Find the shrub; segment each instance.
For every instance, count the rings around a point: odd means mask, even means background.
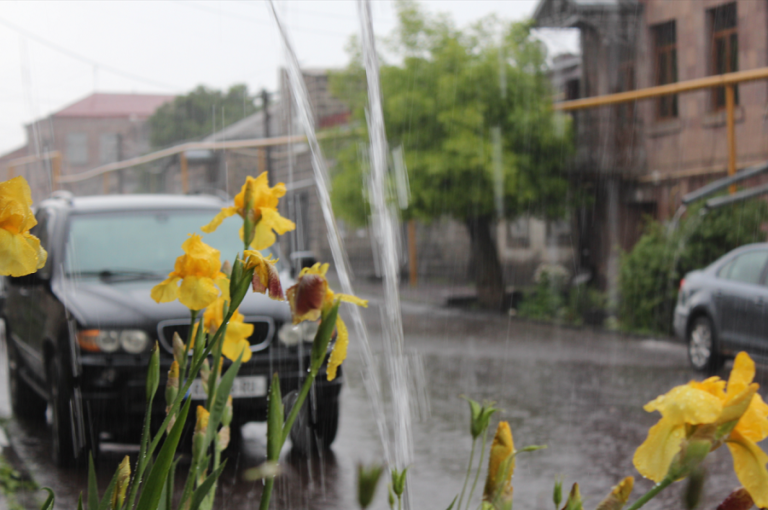
[[[648,221],[643,235],[630,252],[622,255],[620,271],[620,282],[621,300],[619,314],[623,328],[637,331],[671,333],[673,313],[680,280],[687,272],[705,267],[726,253],[744,244],[765,241],[766,235],[761,226],[768,220],[768,204],[761,200],[753,200],[717,209],[704,214],[701,207],[693,207],[675,230],[655,220]]]

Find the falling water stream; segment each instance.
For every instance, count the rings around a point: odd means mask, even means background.
[[[385,284],[385,312],[384,333],[386,364],[391,385],[394,429],[394,441],[390,441],[388,422],[384,409],[382,392],[366,326],[358,307],[350,307],[356,341],[360,343],[363,366],[363,379],[376,421],[386,460],[390,466],[405,467],[412,457],[412,451],[409,403],[406,385],[406,366],[403,351],[403,339],[398,292],[397,253],[392,220],[386,208],[385,191],[385,177],[387,160],[386,143],[378,86],[378,63],[376,59],[369,5],[364,2],[359,5],[367,72],[372,110],[369,126],[371,134],[372,177],[371,182],[375,235],[380,248]],[[270,10],[285,47],[287,71],[290,87],[312,156],[312,163],[317,192],[327,230],[329,244],[342,291],[349,294],[354,294],[350,278],[345,251],[333,212],[330,197],[330,179],[315,131],[315,124],[298,60],[284,25],[274,3],[270,0]]]

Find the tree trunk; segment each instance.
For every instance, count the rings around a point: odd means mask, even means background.
[[[466,225],[470,234],[472,255],[469,259],[474,262],[474,273],[476,285],[478,302],[483,308],[501,309],[504,303],[505,289],[501,267],[498,256],[497,248],[491,232],[492,220],[490,216],[466,219]]]

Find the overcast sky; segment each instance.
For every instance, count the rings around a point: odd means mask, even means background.
[[[24,144],[23,124],[47,115],[95,91],[114,92],[184,93],[199,84],[224,89],[234,83],[246,83],[251,90],[276,89],[278,69],[282,64],[282,49],[265,3],[261,1],[92,1],[78,2],[5,1],[0,13],[0,155]],[[357,9],[354,1],[278,1],[278,8],[286,20],[300,63],[306,67],[343,67],[347,61],[345,47],[351,35],[358,32]],[[455,0],[422,2],[430,12],[448,12],[460,27],[493,12],[506,20],[520,20],[531,16],[539,0]],[[373,2],[375,32],[380,36],[389,33],[396,23],[392,1]],[[576,34],[545,30],[540,34],[552,53],[578,50]]]

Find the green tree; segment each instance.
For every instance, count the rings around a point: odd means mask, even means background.
[[[247,84],[237,84],[232,86],[226,92],[208,88],[200,85],[186,95],[177,96],[174,100],[163,105],[149,118],[150,134],[150,141],[153,147],[163,147],[190,140],[212,133],[216,129],[228,126],[254,113],[257,109],[254,103],[254,96],[249,95]]]
[[[465,224],[470,236],[474,272],[480,305],[500,308],[504,298],[503,277],[492,229],[500,214],[511,219],[526,211],[553,217],[563,212],[567,183],[563,170],[571,150],[568,121],[553,114],[543,46],[531,36],[531,23],[506,23],[489,16],[465,30],[458,30],[447,16],[428,16],[416,3],[404,1],[397,4],[399,24],[387,42],[387,53],[394,63],[381,64],[382,99],[389,146],[403,146],[412,197],[404,216],[428,221],[447,215]],[[367,204],[360,190],[365,178],[365,165],[359,148],[366,135],[361,140],[338,151],[332,198],[338,215],[355,224],[365,223]],[[349,67],[332,77],[332,90],[351,105],[356,121],[365,127],[366,85],[360,54],[353,43]]]

